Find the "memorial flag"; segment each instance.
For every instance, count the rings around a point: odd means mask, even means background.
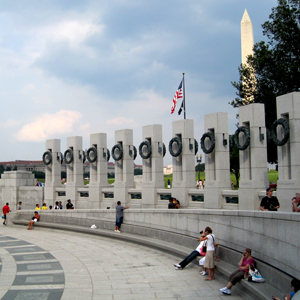
[[[171,110],[171,114],[173,114],[175,110],[177,102],[177,101],[179,98],[183,98],[183,87],[182,89],[183,83],[183,78],[182,81],[181,81],[179,86],[174,96],[173,100],[173,104]]]

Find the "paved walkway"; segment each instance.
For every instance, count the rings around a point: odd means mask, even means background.
[[[135,299],[184,299],[219,300],[229,298],[220,293],[219,289],[225,285],[225,281],[218,279],[208,282],[199,274],[199,267],[193,264],[180,271],[174,270],[173,263],[178,262],[178,258],[163,252],[126,242],[113,240],[107,238],[64,231],[39,228],[29,231],[23,226],[10,228],[3,226],[0,230],[0,299],[5,300],[26,300],[30,299],[49,300],[114,299],[118,300]],[[244,299],[233,290],[232,300]]]

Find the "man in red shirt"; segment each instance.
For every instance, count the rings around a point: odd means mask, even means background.
[[[2,212],[3,210],[4,220],[3,225],[6,225],[6,214],[10,212],[11,211],[9,207],[9,203],[5,203],[7,204],[4,206],[3,205]]]

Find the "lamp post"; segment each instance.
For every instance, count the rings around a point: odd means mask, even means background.
[[[199,165],[202,161],[202,155],[201,153],[199,157],[197,153],[196,158],[197,165],[198,163]],[[198,181],[200,181],[200,168],[199,166],[198,173]]]

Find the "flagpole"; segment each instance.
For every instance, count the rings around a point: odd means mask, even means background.
[[[185,81],[184,77],[185,73],[183,71],[183,98],[184,96],[183,102],[184,106],[183,104],[184,108],[184,119],[186,119],[186,114],[185,99]]]

